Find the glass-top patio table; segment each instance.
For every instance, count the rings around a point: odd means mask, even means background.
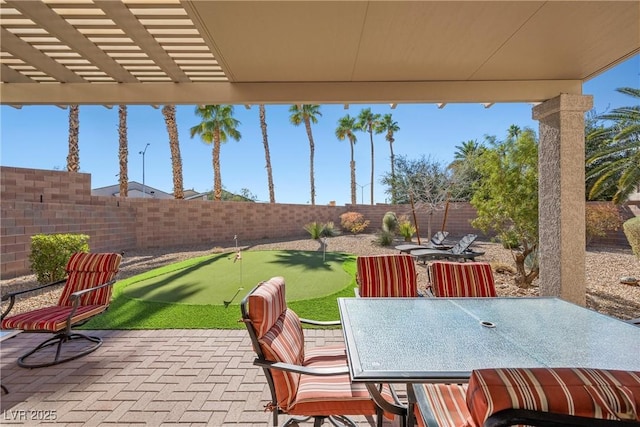
[[[473,369],[507,367],[586,367],[640,371],[640,328],[622,321],[556,298],[537,297],[533,298],[339,298],[338,300],[351,377],[354,382],[380,383],[452,382],[467,382]]]

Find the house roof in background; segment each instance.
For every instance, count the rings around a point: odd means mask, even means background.
[[[333,2],[295,1],[89,0],[79,2],[60,0],[4,0],[0,2],[0,68],[2,96],[0,103],[18,106],[25,104],[152,104],[358,103],[537,102],[565,93],[581,93],[582,83],[640,51],[640,1],[347,1]]]
[[[136,181],[128,181],[128,197],[142,197],[143,193],[148,197],[167,199],[172,199],[173,195],[148,185],[144,185]],[[91,189],[91,194],[95,196],[114,196],[116,197],[120,195],[120,188],[119,184],[116,184],[108,186]]]

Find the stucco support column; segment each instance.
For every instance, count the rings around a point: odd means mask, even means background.
[[[562,94],[533,108],[533,118],[539,121],[539,228],[540,296],[558,296],[565,300],[584,306],[586,302],[585,263],[585,171],[584,114],[592,108],[593,102],[592,96]]]

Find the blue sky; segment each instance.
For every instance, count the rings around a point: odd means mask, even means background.
[[[503,140],[509,126],[532,127],[537,133],[538,123],[531,118],[531,104],[505,103],[486,109],[480,104],[449,104],[440,110],[433,104],[400,104],[393,110],[387,105],[352,105],[346,111],[342,105],[322,105],[319,123],[312,126],[316,148],[315,153],[316,204],[326,204],[334,200],[339,206],[350,202],[349,142],[336,140],[335,133],[338,119],[347,114],[356,117],[363,108],[371,107],[374,113],[391,113],[401,129],[395,136],[394,154],[416,159],[424,155],[444,163],[451,162],[457,145],[472,138],[482,142],[485,135],[494,135]],[[54,106],[26,106],[19,110],[3,105],[0,109],[0,165],[41,169],[65,169],[68,144],[68,111]],[[309,165],[309,145],[304,126],[295,127],[289,123],[289,105],[267,105],[266,110],[276,201],[280,203],[306,204],[310,202]],[[173,191],[168,137],[161,111],[150,106],[128,106],[129,180],[142,182],[142,157],[139,153],[149,143],[145,156],[145,184],[167,192]],[[224,188],[235,193],[246,187],[261,201],[269,200],[264,155],[257,105],[248,110],[243,106],[235,106],[235,116],[240,122],[241,141],[228,141],[221,148],[221,174]],[[80,106],[80,170],[92,176],[92,189],[115,184],[118,179],[118,111],[100,106]],[[212,147],[189,137],[189,128],[200,122],[194,113],[194,106],[177,106],[177,118],[183,168],[184,188],[207,192],[213,188]],[[633,104],[633,98],[616,93],[616,87],[640,87],[640,54],[635,56],[584,84],[582,93],[594,95],[594,107],[597,113],[621,106]],[[357,183],[365,187],[357,187],[358,203],[364,193],[364,203],[370,203],[370,187],[371,162],[369,135],[359,132],[355,149]],[[374,203],[384,203],[389,197],[379,179],[390,170],[389,145],[382,134],[374,136],[375,160]]]

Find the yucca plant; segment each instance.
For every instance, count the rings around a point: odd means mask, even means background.
[[[404,216],[399,218],[398,223],[398,233],[403,237],[405,242],[411,242],[413,236],[416,232],[416,228],[407,217]]]
[[[389,246],[393,243],[394,237],[394,233],[388,231],[382,230],[377,233],[376,238],[374,242],[380,246]]]
[[[335,227],[334,222],[330,221],[326,223],[322,223],[315,221],[305,225],[304,228],[307,232],[309,232],[312,239],[316,240],[325,237],[333,237],[339,234],[338,230]]]

